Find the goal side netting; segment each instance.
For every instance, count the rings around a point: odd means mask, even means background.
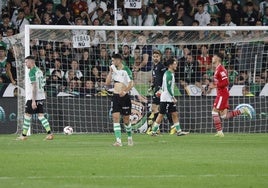
[[[23,63],[25,56],[32,55],[36,57],[36,63],[42,70],[46,78],[46,98],[45,107],[46,115],[55,133],[62,133],[64,126],[72,126],[75,133],[105,133],[113,131],[111,111],[111,104],[112,86],[105,87],[105,79],[111,63],[111,54],[116,53],[122,54],[125,63],[132,71],[135,84],[135,88],[131,91],[132,101],[132,109],[131,120],[134,131],[144,133],[148,127],[148,121],[150,117],[152,101],[152,93],[148,92],[151,82],[153,64],[152,59],[152,51],[159,50],[162,54],[162,63],[171,58],[178,60],[178,67],[175,74],[176,78],[175,94],[178,101],[177,105],[179,112],[180,123],[183,130],[199,133],[210,133],[215,131],[212,121],[211,112],[216,93],[215,89],[210,89],[210,85],[213,80],[213,71],[211,67],[211,56],[216,53],[222,53],[224,57],[223,64],[228,71],[230,83],[230,111],[240,104],[251,104],[257,112],[252,120],[243,115],[223,122],[224,132],[253,133],[267,132],[268,118],[268,103],[267,98],[268,94],[267,73],[268,36],[267,27],[132,27],[112,26],[108,27],[100,26],[57,26],[27,25],[24,34],[9,38],[16,55],[18,82],[18,86],[21,92],[18,97],[18,133],[22,130],[25,99],[24,93],[27,88],[27,71]],[[45,131],[34,115],[31,133],[41,133]],[[166,116],[161,126],[161,132],[168,132],[171,126]],[[246,88],[254,96],[244,96],[243,93]]]

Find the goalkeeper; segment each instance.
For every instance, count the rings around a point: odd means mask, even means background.
[[[122,113],[123,117],[123,121],[128,137],[128,145],[131,146],[133,145],[132,134],[132,129],[130,121],[131,109],[131,101],[129,93],[132,88],[134,84],[132,77],[132,73],[128,67],[122,63],[122,58],[120,54],[114,54],[112,57],[112,66],[111,64],[109,73],[106,78],[106,86],[110,85],[113,80],[114,84],[114,87],[112,99],[112,109],[113,127],[116,139],[116,142],[112,145],[115,146],[122,146],[121,135],[120,116]]]
[[[153,63],[152,78],[152,83],[149,89],[148,88],[148,92],[153,94],[151,112],[148,118],[147,125],[148,123],[148,128],[146,133],[149,134],[151,133],[151,128],[159,112],[160,96],[159,97],[161,90],[163,76],[166,70],[166,69],[165,65],[161,62],[162,56],[161,52],[158,50],[154,50],[152,56]]]

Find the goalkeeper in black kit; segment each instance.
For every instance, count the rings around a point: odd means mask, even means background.
[[[151,129],[154,122],[159,112],[160,97],[161,89],[162,84],[163,76],[166,70],[166,66],[161,62],[162,56],[161,52],[158,50],[154,50],[152,56],[153,63],[152,78],[152,82],[151,86],[148,91],[149,93],[150,91],[153,95],[152,100],[152,107],[150,115],[149,114],[147,123],[148,125],[147,134],[151,134]]]

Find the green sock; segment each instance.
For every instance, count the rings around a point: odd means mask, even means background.
[[[24,136],[26,136],[28,131],[31,124],[31,117],[25,116],[24,117],[23,129],[22,134]]]
[[[125,125],[125,127],[127,134],[128,137],[132,137],[132,130],[131,123],[128,124],[130,125]]]
[[[156,133],[157,129],[158,131],[159,126],[160,125],[155,122],[153,125],[152,130],[153,133]]]
[[[115,136],[117,141],[121,141],[121,128],[120,123],[115,123],[113,124],[114,132]]]
[[[48,121],[43,115],[42,117],[38,117],[38,118],[41,122],[41,123],[45,129],[47,133],[51,133],[51,129]]]
[[[173,127],[175,127],[177,132],[180,131],[181,131],[180,123],[178,122],[174,124]]]

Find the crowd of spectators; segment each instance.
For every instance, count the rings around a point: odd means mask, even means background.
[[[243,62],[246,58],[242,58],[244,52],[241,47],[227,44],[173,45],[187,34],[182,31],[174,32],[160,31],[143,31],[139,32],[123,31],[119,33],[120,44],[119,49],[125,62],[133,72],[134,79],[146,83],[149,79],[153,65],[151,61],[152,51],[157,48],[163,55],[163,63],[173,57],[179,62],[176,76],[177,82],[182,88],[190,84],[195,84],[202,89],[205,84],[204,92],[209,88],[213,75],[210,64],[212,56],[216,49],[225,56],[224,63],[228,70],[231,84],[247,85],[252,83],[263,84],[267,83],[268,65],[267,53],[262,55],[258,71],[253,74],[250,70],[252,62]],[[60,92],[66,92],[75,95],[101,95],[110,62],[111,56],[116,50],[113,44],[114,32],[74,30],[73,35],[88,34],[91,38],[91,47],[84,49],[73,49],[71,41],[67,39],[63,42],[55,41],[44,41],[35,39],[31,39],[31,54],[35,56],[37,64],[44,72],[47,78],[47,85],[54,90],[49,90],[51,95],[56,95]],[[124,0],[118,0],[118,16],[117,25],[130,26],[247,26],[268,26],[268,0],[261,1],[255,0],[224,0],[214,4],[206,0],[143,0],[141,9],[124,9]],[[0,2],[1,13],[0,24],[0,83],[11,83],[16,85],[16,64],[13,51],[7,38],[13,35],[23,32],[25,24],[58,25],[101,25],[110,26],[114,25],[114,1],[108,0],[12,0]],[[232,37],[236,35],[255,35],[259,32],[251,33],[238,33],[234,31],[221,32],[217,31],[206,32],[201,31],[191,35],[199,41],[208,37]],[[263,52],[268,50],[267,43],[263,43]],[[149,45],[154,43],[158,45]]]

